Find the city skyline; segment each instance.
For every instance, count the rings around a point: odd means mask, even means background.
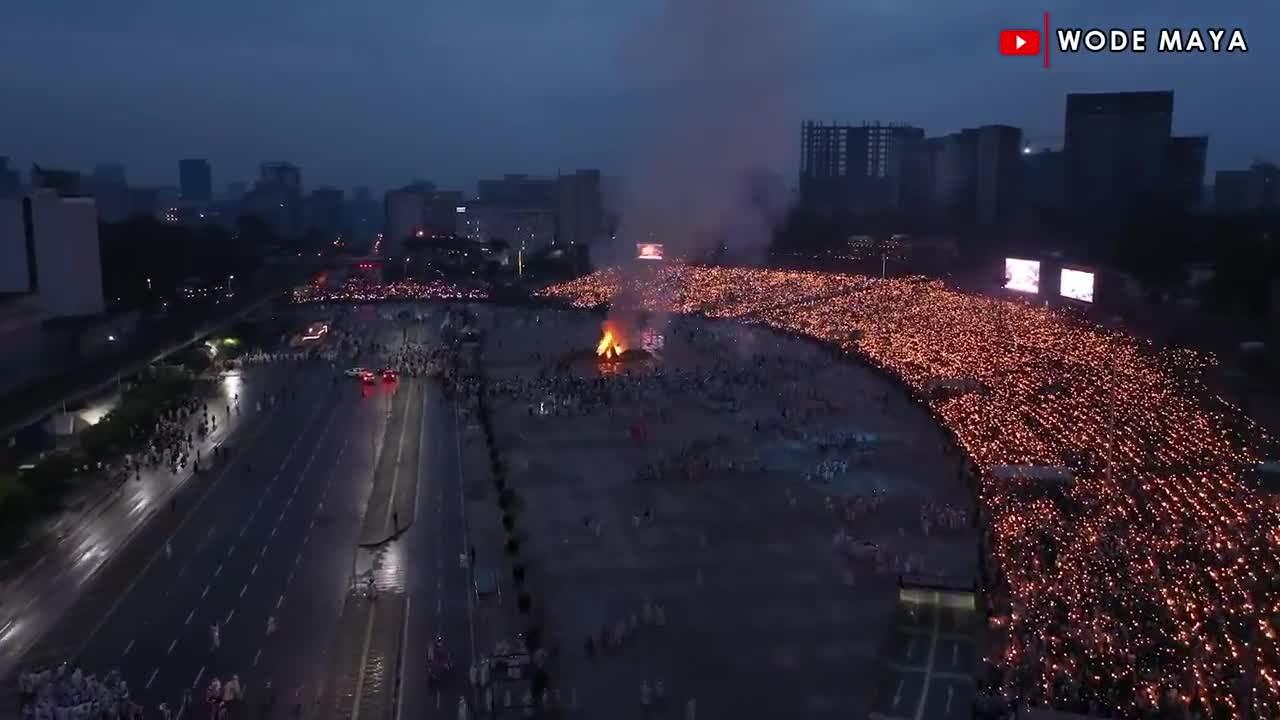
[[[542,175],[594,166],[611,175],[632,176],[664,126],[696,88],[670,86],[723,79],[725,71],[687,79],[667,65],[700,66],[707,58],[672,52],[667,40],[689,19],[662,0],[601,7],[565,0],[535,9],[501,9],[494,2],[428,7],[388,0],[375,12],[326,0],[308,4],[306,14],[237,0],[208,7],[137,3],[126,10],[83,2],[9,8],[0,35],[0,55],[12,69],[0,83],[7,105],[25,110],[0,119],[0,151],[24,171],[32,163],[89,169],[101,162],[124,162],[132,184],[176,185],[179,158],[208,157],[216,189],[253,178],[260,163],[283,158],[302,166],[309,186],[367,184],[379,192],[425,176],[445,187],[470,190],[478,179],[515,171]],[[1066,93],[1169,89],[1177,94],[1174,133],[1211,136],[1207,171],[1244,167],[1255,157],[1276,159],[1277,144],[1266,123],[1272,103],[1264,70],[1279,58],[1261,30],[1280,20],[1278,9],[1251,7],[1247,15],[1185,2],[1128,4],[1123,10],[1098,10],[1060,1],[1033,8],[1005,1],[963,8],[937,3],[926,9],[882,2],[860,8],[824,0],[788,4],[785,27],[757,50],[776,74],[760,84],[760,96],[781,105],[769,109],[787,128],[786,155],[758,159],[793,178],[798,155],[794,134],[804,120],[909,122],[936,136],[989,123],[1018,126],[1032,145],[1061,146]],[[1080,26],[1239,26],[1251,35],[1248,55],[1059,57],[1048,73],[1032,58],[999,58],[996,37],[1003,27],[1037,27],[1046,9],[1062,23]],[[711,0],[699,7],[699,19],[728,20],[726,33],[739,29],[740,4]],[[751,111],[740,95],[728,98],[725,119]],[[1249,103],[1250,113],[1224,112],[1233,97]],[[1223,73],[1230,76],[1232,97],[1224,97]]]

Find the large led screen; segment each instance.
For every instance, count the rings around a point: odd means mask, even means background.
[[[1013,258],[1005,258],[1005,288],[1014,291],[1038,294],[1040,290],[1040,262]]]
[[[637,244],[637,258],[643,260],[663,260],[663,244],[646,243],[644,244]]]
[[[1094,302],[1094,293],[1095,277],[1094,273],[1064,268],[1061,273],[1060,284],[1060,296],[1088,303]]]

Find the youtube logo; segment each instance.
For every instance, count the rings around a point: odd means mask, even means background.
[[[1010,56],[1038,56],[1041,51],[1041,36],[1038,30],[1017,30],[1011,29],[1001,31],[999,35],[999,50],[1001,55]]]

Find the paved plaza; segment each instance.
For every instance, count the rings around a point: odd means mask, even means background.
[[[901,600],[897,580],[903,574],[970,582],[976,573],[977,548],[969,491],[958,478],[959,461],[926,411],[873,369],[833,357],[824,347],[757,328],[685,318],[618,318],[628,348],[651,348],[653,357],[606,365],[593,358],[605,316],[597,313],[477,307],[487,338],[483,357],[490,379],[494,420],[513,486],[520,495],[531,589],[552,642],[560,645],[554,683],[586,718],[642,717],[642,682],[651,691],[650,717],[684,717],[686,701],[695,699],[699,718],[770,717],[961,717],[970,707],[975,650],[970,619],[941,603]],[[477,432],[465,433],[471,518],[494,516],[492,496],[481,491],[484,446]],[[601,647],[602,637],[621,632],[621,647]]]

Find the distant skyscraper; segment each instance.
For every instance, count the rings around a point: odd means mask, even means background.
[[[346,236],[345,200],[343,190],[325,187],[313,190],[307,198],[305,212],[308,231],[316,231],[322,234],[328,242]]]
[[[179,162],[180,190],[181,200],[186,203],[207,204],[212,201],[212,182],[211,167],[208,161],[204,159],[184,159]]]
[[[1027,197],[1031,205],[1038,208],[1059,210],[1064,208],[1066,203],[1064,184],[1065,179],[1064,156],[1062,150],[1043,150],[1023,155],[1023,173]]]
[[[124,165],[120,163],[100,163],[95,166],[92,177],[96,179],[115,181],[121,183],[126,183],[126,174]]]
[[[1171,91],[1118,93],[1070,94],[1067,98],[1064,138],[1065,182],[1068,205],[1071,209],[1092,217],[1126,217],[1156,203],[1163,192],[1171,133],[1174,96]]]
[[[9,168],[9,158],[5,156],[0,156],[0,197],[10,197],[17,194],[21,186],[21,179],[18,170]]]
[[[422,192],[411,187],[386,192],[385,201],[385,224],[384,237],[386,254],[394,256],[406,254],[406,244],[416,238],[425,236],[425,229],[427,206],[431,198]]]
[[[557,242],[563,244],[588,245],[601,239],[604,232],[604,215],[600,171],[592,169],[580,169],[571,175],[562,175],[558,178],[559,188],[559,200],[557,212]]]
[[[991,125],[965,130],[930,141],[933,158],[933,198],[935,206],[947,219],[957,222],[990,225],[1011,219],[1021,197],[1022,135],[1020,128],[1000,125]]]
[[[1226,214],[1238,214],[1280,211],[1280,169],[1274,163],[1258,162],[1247,170],[1220,171],[1216,173],[1213,193],[1215,212]]]
[[[1208,136],[1176,136],[1171,138],[1167,146],[1164,207],[1186,212],[1200,209],[1204,180],[1208,141]]]
[[[55,318],[99,315],[105,310],[98,233],[98,218],[93,198],[84,197],[63,197],[53,190],[36,190],[27,202],[28,231],[34,252],[36,284],[47,318]]]
[[[927,186],[927,153],[922,129],[903,124],[886,124],[838,125],[808,121],[802,125],[800,183],[801,202],[808,208],[823,212],[846,211],[857,213],[874,213],[901,209],[916,203],[916,196],[923,193]]]
[[[244,201],[244,210],[258,215],[270,223],[278,234],[286,238],[299,236],[304,228],[304,205],[302,195],[302,185],[300,169],[295,165],[285,162],[262,164],[260,178]]]
[[[501,179],[479,181],[477,187],[479,201],[488,206],[512,208],[525,208],[554,209],[558,204],[557,179],[534,177],[524,174],[507,174]]]
[[[62,196],[71,196],[78,195],[81,191],[81,177],[79,171],[62,170],[42,167],[33,164],[31,172],[31,185],[33,190],[44,189],[53,190]]]

